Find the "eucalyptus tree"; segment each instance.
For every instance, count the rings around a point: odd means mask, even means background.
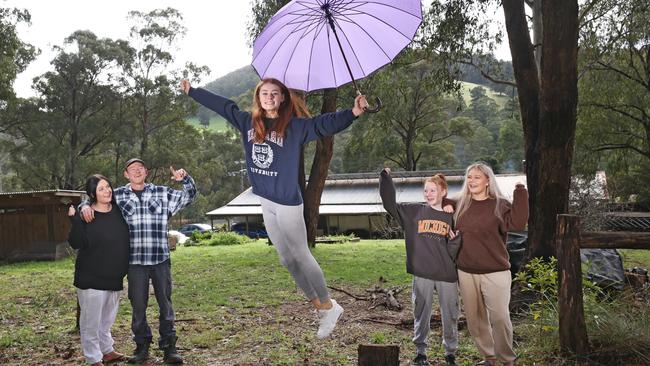
[[[203,217],[205,213],[226,204],[234,197],[241,193],[242,189],[248,186],[240,171],[244,167],[243,163],[244,157],[239,138],[232,129],[222,132],[216,132],[206,129],[198,131],[194,130],[200,135],[197,143],[192,147],[191,154],[187,154],[186,167],[196,182],[199,193],[194,203],[184,211],[183,215],[190,217]]]
[[[470,137],[473,132],[467,119],[456,118],[458,101],[453,91],[458,85],[451,74],[432,61],[423,58],[418,50],[408,50],[394,63],[380,71],[373,79],[373,92],[390,101],[390,106],[374,116],[371,123],[355,126],[355,137],[349,141],[346,151],[347,159],[357,159],[362,153],[373,159],[373,164],[385,164],[408,171],[447,167],[454,163],[454,149],[451,141],[451,137]],[[365,169],[375,170],[383,166],[364,166]],[[356,134],[363,129],[363,135]],[[350,166],[355,162],[345,162]]]
[[[12,85],[18,74],[26,69],[29,63],[36,57],[39,52],[35,47],[22,41],[18,35],[17,24],[30,24],[30,14],[27,10],[21,9],[0,7],[0,130],[0,191],[4,190],[4,177],[9,171],[7,164],[9,157],[4,151],[12,145],[12,137],[2,134],[21,122],[19,118],[15,118],[15,94]]]
[[[638,175],[631,173],[650,164],[650,5],[647,1],[633,0],[623,2],[610,0],[595,3],[582,20],[580,57],[581,65],[579,118],[578,127],[578,153],[583,159],[580,172],[592,172],[599,168],[607,168],[609,183],[620,182],[615,186],[628,188],[620,193],[638,193],[640,187],[622,183],[632,177],[638,180]],[[622,154],[632,155],[628,158],[621,159]]]
[[[137,137],[137,149],[134,153],[146,160],[153,166],[161,166],[166,163],[155,151],[158,146],[150,144],[150,140],[157,134],[163,134],[166,128],[182,128],[191,103],[179,91],[180,78],[189,78],[196,82],[210,70],[206,67],[187,63],[182,70],[174,68],[174,54],[178,41],[186,34],[186,29],[182,22],[181,12],[171,8],[153,10],[149,12],[131,11],[128,17],[131,23],[128,41],[131,47],[130,58],[124,65],[124,75],[122,81],[125,93],[128,97],[129,109],[133,123],[131,133]]]
[[[18,74],[26,69],[29,63],[38,55],[39,51],[33,46],[24,42],[19,38],[16,26],[21,23],[30,24],[31,17],[29,11],[22,9],[0,7],[0,48],[0,110],[5,109],[9,100],[14,98],[13,86],[13,82]],[[0,133],[2,130],[2,125],[0,125]]]
[[[18,176],[30,187],[75,189],[79,188],[87,175],[103,160],[105,153],[99,146],[109,138],[120,121],[116,113],[120,100],[114,82],[118,67],[128,49],[124,41],[97,38],[91,31],[76,31],[64,40],[63,45],[53,47],[58,53],[52,61],[53,70],[35,78],[33,86],[39,97],[24,101],[17,113],[21,122],[13,127],[10,132],[16,139],[12,159]]]

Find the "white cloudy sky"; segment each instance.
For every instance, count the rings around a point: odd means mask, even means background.
[[[21,39],[36,46],[42,50],[41,56],[30,65],[26,71],[19,75],[13,86],[20,97],[32,97],[31,82],[32,78],[50,70],[50,62],[56,54],[51,50],[53,45],[61,45],[64,39],[76,30],[90,30],[100,38],[127,39],[129,26],[126,20],[127,13],[132,10],[147,11],[159,8],[173,7],[181,12],[187,33],[183,41],[179,43],[179,48],[176,58],[180,65],[189,60],[199,65],[207,65],[212,71],[207,80],[212,80],[246,65],[250,64],[252,52],[247,45],[246,26],[250,19],[250,0],[211,0],[207,1],[187,0],[107,0],[101,1],[85,0],[0,0],[0,7],[21,8],[28,9],[32,17],[32,26],[21,26],[19,30]]]
[[[101,38],[126,39],[128,35],[127,13],[132,10],[146,12],[159,8],[173,7],[181,12],[187,33],[184,39],[180,42],[176,60],[180,66],[189,60],[198,65],[207,65],[212,71],[205,81],[210,81],[246,65],[251,63],[252,51],[247,45],[246,25],[250,20],[250,0],[100,0],[0,0],[0,7],[21,8],[28,9],[32,17],[31,26],[19,26],[20,39],[41,49],[42,53],[37,60],[31,63],[26,71],[19,75],[14,84],[17,95],[21,97],[34,96],[31,86],[33,78],[51,69],[50,62],[56,54],[52,50],[52,45],[61,45],[64,39],[76,30],[90,30]],[[497,58],[510,59],[509,51],[506,44],[497,51]],[[497,17],[502,18],[502,11],[494,11]]]

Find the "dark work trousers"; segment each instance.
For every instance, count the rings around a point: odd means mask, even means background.
[[[132,308],[132,330],[136,344],[151,343],[152,339],[152,334],[151,329],[147,322],[146,312],[149,296],[149,281],[153,286],[154,292],[159,309],[159,331],[160,335],[159,344],[161,348],[175,343],[174,315],[171,296],[172,290],[171,267],[171,260],[166,261],[155,265],[129,265],[128,276],[128,294]]]

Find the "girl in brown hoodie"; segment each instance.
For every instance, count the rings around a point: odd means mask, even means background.
[[[512,327],[509,311],[511,276],[508,252],[506,247],[507,231],[524,230],[528,217],[528,194],[523,184],[518,183],[514,191],[512,203],[508,201],[498,188],[493,171],[487,164],[480,162],[470,165],[466,170],[465,181],[457,199],[455,216],[456,227],[464,239],[457,260],[460,293],[462,298],[469,331],[479,351],[484,358],[483,365],[495,366],[497,360],[504,365],[513,365],[516,358],[513,348]]]

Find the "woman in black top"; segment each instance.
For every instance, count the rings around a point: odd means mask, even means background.
[[[81,310],[80,317],[80,333],[82,350],[87,362],[94,366],[101,366],[106,362],[123,359],[123,355],[115,351],[113,347],[114,342],[110,330],[115,320],[119,304],[120,293],[123,288],[123,280],[128,270],[129,256],[129,233],[128,228],[114,199],[112,186],[106,177],[96,174],[87,179],[86,190],[91,202],[91,206],[95,211],[95,220],[87,224],[77,215],[72,205],[68,213],[72,223],[68,241],[73,248],[78,249],[75,267],[74,284],[77,288],[78,298]]]

